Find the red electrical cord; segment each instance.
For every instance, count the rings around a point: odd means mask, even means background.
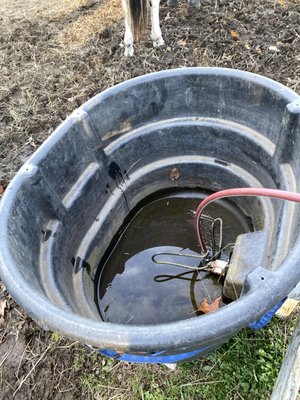
[[[224,190],[214,193],[206,198],[201,202],[197,208],[195,216],[194,222],[197,238],[199,242],[202,254],[207,253],[207,249],[201,234],[201,214],[204,208],[210,203],[215,200],[223,198],[245,196],[266,197],[285,200],[296,202],[300,203],[300,193],[290,192],[282,190],[261,188],[236,188],[234,189],[228,189]]]

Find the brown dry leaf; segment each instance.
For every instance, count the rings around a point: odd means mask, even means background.
[[[2,184],[0,184],[0,194],[3,194],[4,192],[4,188]]]
[[[212,303],[208,303],[207,299],[205,298],[201,303],[199,307],[198,311],[200,311],[206,314],[209,313],[216,311],[219,309],[219,304],[221,300],[221,297],[217,297]]]
[[[278,3],[282,6],[284,6],[286,2],[285,0],[278,0]]]
[[[174,167],[175,168],[172,168],[170,172],[169,177],[172,181],[178,180],[180,176],[180,172],[179,172],[178,168]]]
[[[239,37],[239,33],[237,31],[231,30],[231,32],[230,33],[232,38],[234,39],[238,39]]]

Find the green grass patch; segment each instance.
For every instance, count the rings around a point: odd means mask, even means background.
[[[267,327],[257,332],[247,328],[242,331],[219,349],[207,357],[192,362],[179,364],[176,371],[171,371],[167,367],[159,365],[134,365],[103,358],[95,353],[75,360],[74,368],[82,371],[88,364],[94,366],[92,371],[87,371],[80,376],[80,383],[90,391],[96,392],[105,400],[107,392],[111,396],[122,399],[136,400],[140,399],[149,400],[175,400],[179,399],[190,400],[227,400],[246,399],[257,400],[269,398],[281,365],[286,348],[288,335],[286,331],[290,331],[294,321],[288,323],[274,318]]]

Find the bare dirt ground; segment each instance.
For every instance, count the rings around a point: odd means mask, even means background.
[[[254,0],[246,2],[242,0],[203,0],[200,10],[189,9],[185,3],[176,8],[169,8],[163,0],[161,10],[162,31],[167,45],[154,50],[149,39],[135,47],[135,57],[128,59],[123,57],[123,15],[119,0],[30,0],[23,2],[16,0],[0,0],[0,195],[20,166],[66,117],[77,107],[94,95],[106,88],[130,78],[154,71],[178,67],[199,66],[218,66],[241,69],[265,75],[282,83],[300,93],[300,0]],[[171,373],[158,366],[145,367],[128,365],[121,363],[112,364],[87,352],[78,344],[39,329],[33,321],[14,303],[2,285],[0,289],[2,312],[0,308],[0,399],[75,399],[144,398],[143,392],[133,388],[130,379],[138,375],[142,368],[157,382],[167,379]],[[89,371],[95,375],[102,373],[105,379],[94,384],[91,374],[82,379],[82,371]],[[114,375],[115,390],[108,382],[107,375]],[[231,398],[236,399],[233,391]]]

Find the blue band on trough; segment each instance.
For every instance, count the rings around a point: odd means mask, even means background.
[[[264,315],[259,319],[248,325],[248,326],[254,330],[258,330],[266,326],[270,321],[273,316],[286,300],[287,298],[286,296],[283,300],[272,309]]]
[[[99,350],[99,354],[100,353],[106,356],[114,358],[121,361],[140,363],[176,363],[195,356],[209,348],[205,347],[200,349],[185,353],[180,354],[168,355],[164,356],[162,351],[154,354],[148,355],[137,355],[125,353],[120,355],[116,352],[111,350],[103,349],[105,350]]]

